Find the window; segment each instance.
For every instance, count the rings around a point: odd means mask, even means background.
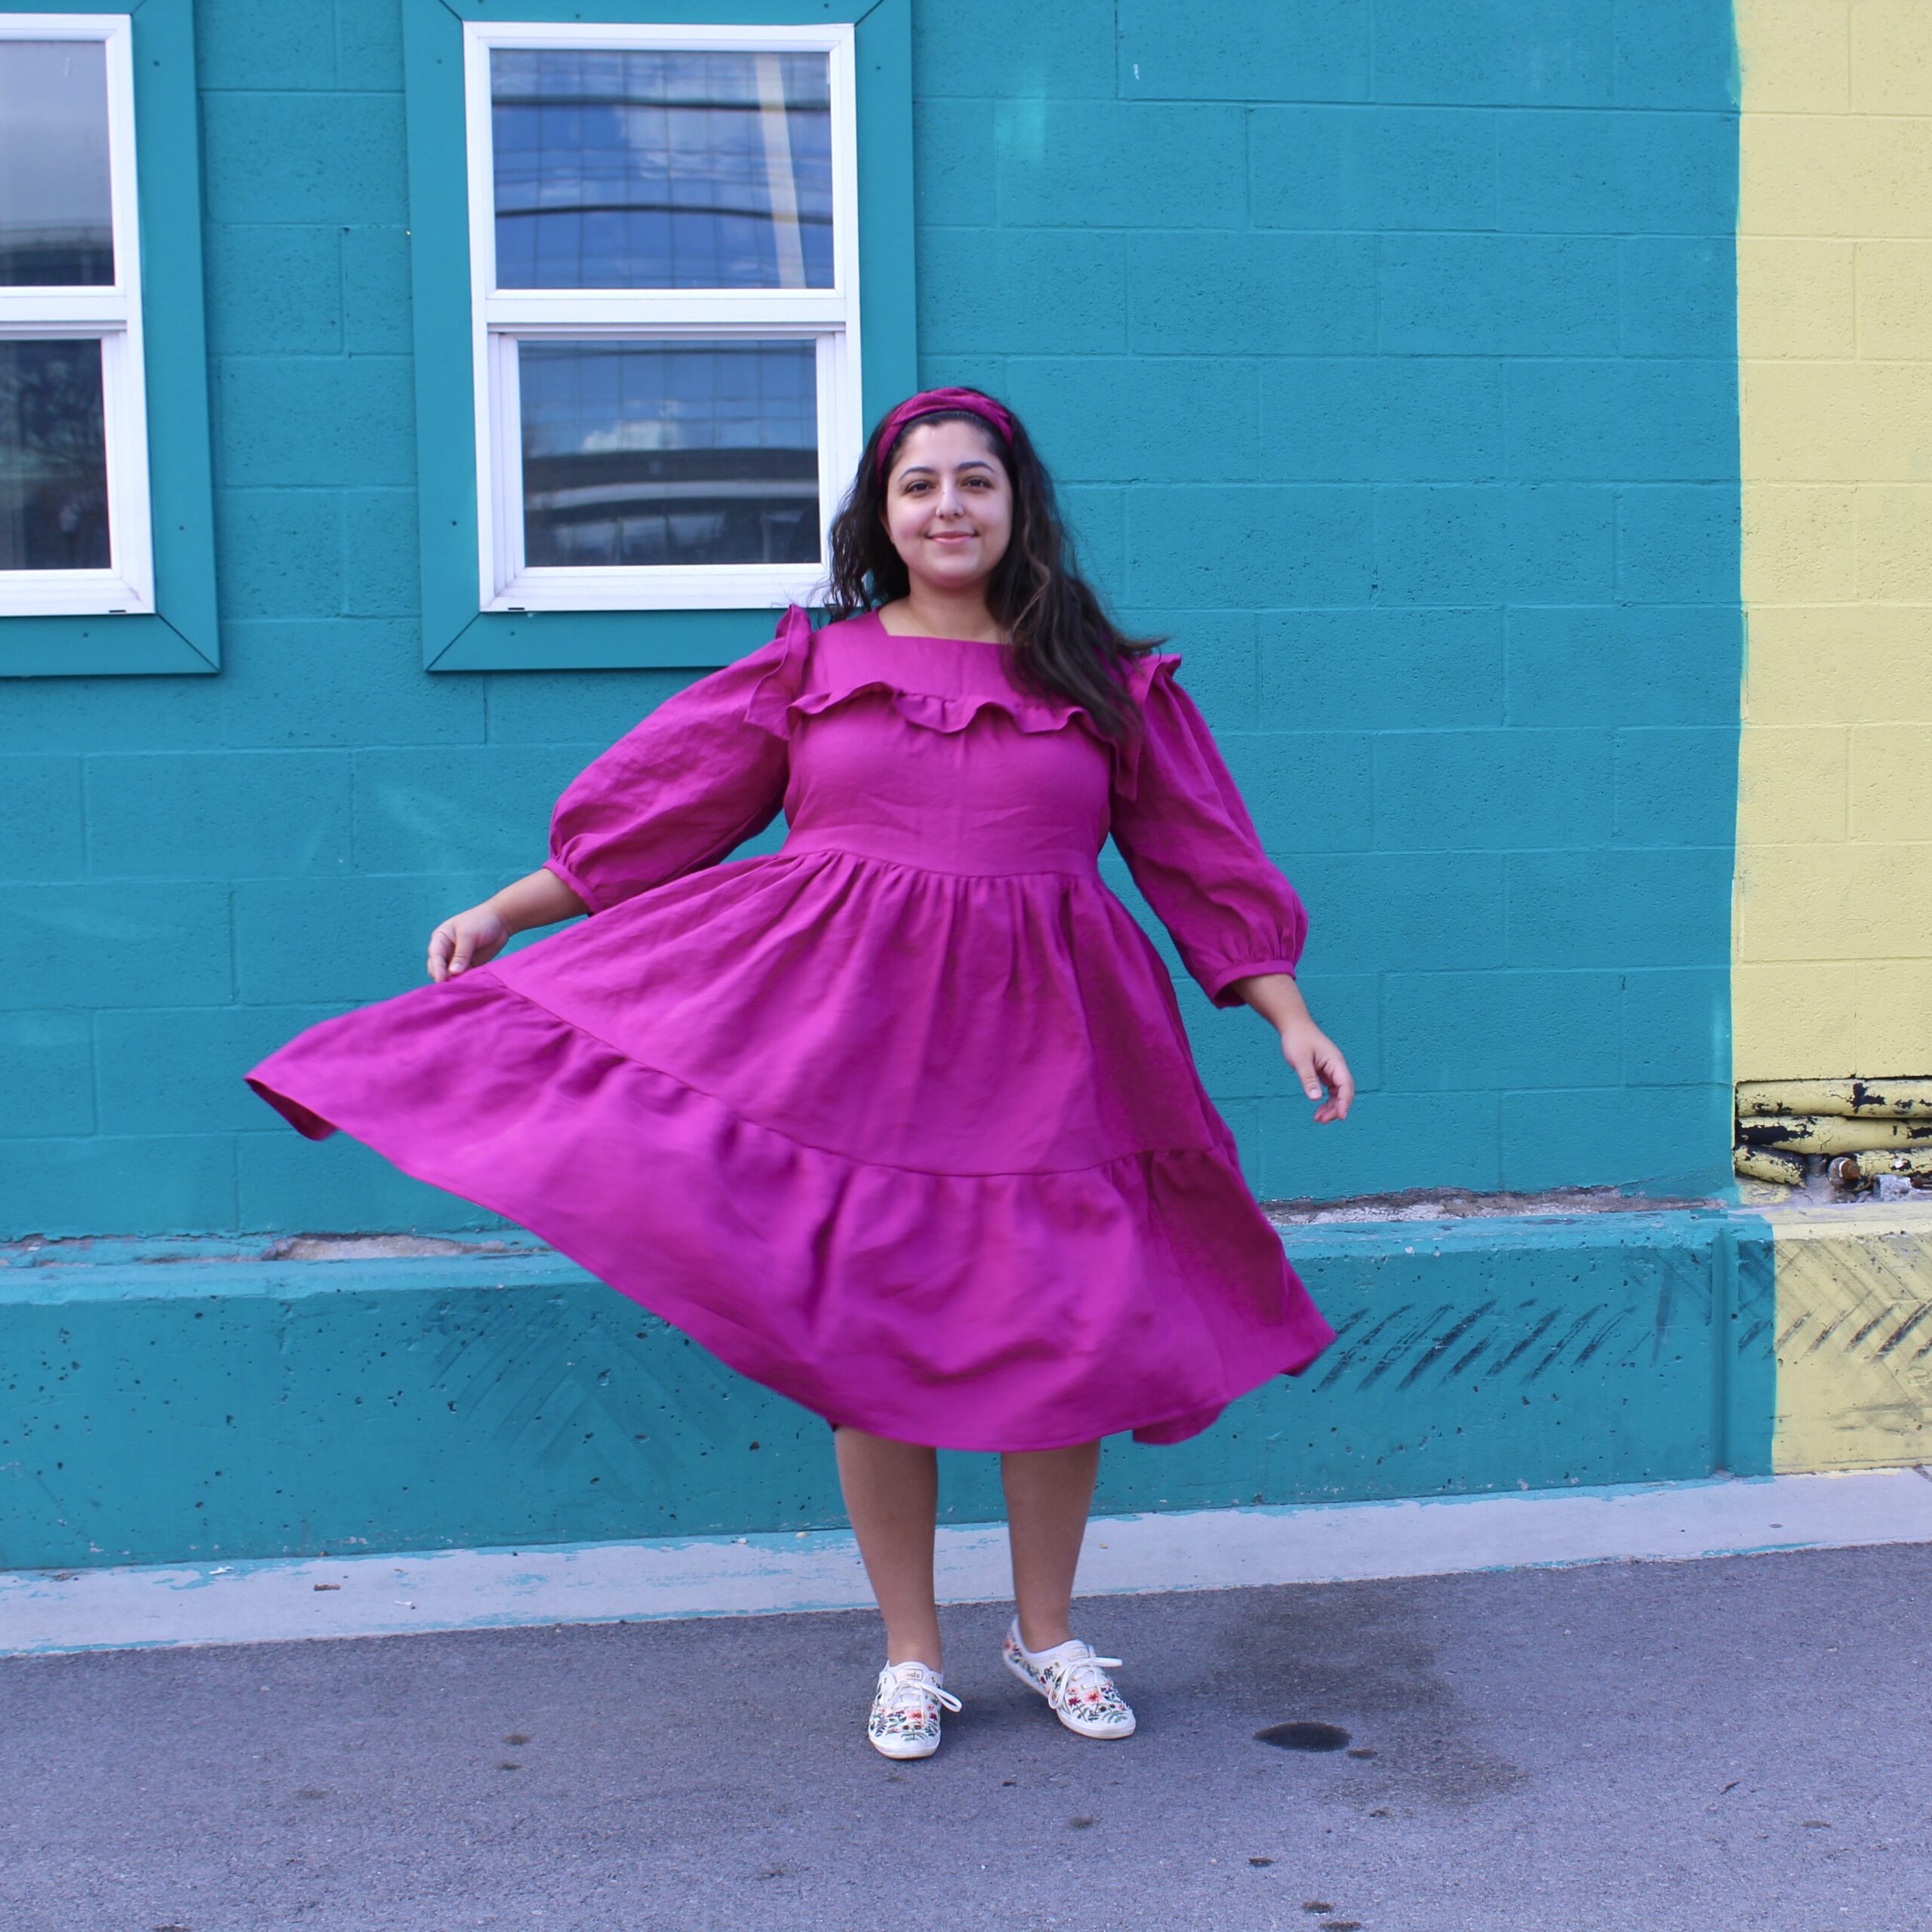
[[[32,11],[0,9],[0,677],[214,672],[219,668],[203,290],[198,128],[191,0],[131,0],[118,14],[99,11],[99,0],[40,0]]]
[[[426,657],[437,669],[723,662],[768,635],[771,613],[820,582],[828,526],[860,451],[867,418],[916,384],[912,352],[909,0],[830,2],[810,24],[752,24],[700,4],[680,7],[676,25],[619,17],[625,8],[522,2],[523,18],[501,21],[469,0],[408,0],[412,246],[414,249]],[[460,266],[463,312],[452,316],[450,270]]]
[[[851,29],[583,26],[469,26],[466,29],[482,609],[764,607],[805,595],[820,573],[824,529],[863,439],[851,371],[859,352]]]
[[[0,15],[0,611],[8,614],[148,612],[155,607],[149,529],[129,17],[122,15]]]

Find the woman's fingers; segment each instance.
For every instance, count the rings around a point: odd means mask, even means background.
[[[1309,1099],[1318,1100],[1322,1097],[1322,1089],[1316,1072],[1316,1054],[1312,1043],[1298,1039],[1291,1044],[1284,1043],[1284,1057],[1303,1086],[1304,1092]]]
[[[1324,1053],[1318,1057],[1318,1063],[1329,1089],[1329,1099],[1315,1113],[1316,1121],[1336,1121],[1346,1118],[1355,1095],[1355,1083],[1343,1055],[1329,1043]]]
[[[472,961],[475,942],[460,918],[446,921],[433,932],[429,945],[428,965],[432,980],[439,982],[461,972]]]
[[[1312,1029],[1284,1035],[1282,1044],[1284,1058],[1296,1073],[1308,1098],[1318,1103],[1313,1118],[1317,1122],[1325,1123],[1345,1119],[1355,1096],[1355,1085],[1346,1061],[1338,1049],[1324,1035]]]

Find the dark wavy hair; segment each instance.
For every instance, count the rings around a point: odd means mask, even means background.
[[[1012,635],[1014,681],[1038,695],[1060,695],[1084,708],[1102,735],[1118,743],[1139,730],[1139,715],[1126,697],[1122,675],[1128,662],[1167,640],[1130,638],[1112,620],[1099,597],[1079,574],[1075,548],[1057,507],[1052,481],[1016,415],[1011,449],[990,424],[971,411],[951,409],[916,417],[896,432],[881,463],[881,439],[890,411],[875,425],[831,529],[831,558],[824,590],[824,608],[831,622],[857,617],[908,593],[909,574],[888,536],[883,515],[891,458],[907,431],[924,424],[961,420],[978,428],[1006,471],[1013,495],[1011,539],[986,588],[988,611]]]

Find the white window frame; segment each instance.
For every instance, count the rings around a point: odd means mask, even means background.
[[[155,603],[143,342],[131,16],[126,14],[57,14],[0,11],[0,41],[98,41],[105,43],[112,229],[116,281],[110,287],[0,288],[0,339],[98,339],[101,350],[110,561],[107,569],[0,571],[0,616],[152,614]]]
[[[783,26],[470,22],[464,26],[481,610],[489,611],[765,609],[807,598],[826,574],[829,525],[864,443],[860,380],[860,317],[854,26],[850,23]],[[829,57],[834,245],[833,285],[829,289],[500,291],[496,287],[494,186],[490,61],[497,48],[825,52]],[[517,342],[544,339],[795,339],[816,343],[820,560],[813,564],[530,568],[525,562]]]

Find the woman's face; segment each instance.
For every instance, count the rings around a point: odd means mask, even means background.
[[[985,581],[1005,552],[1011,534],[1013,498],[1008,475],[992,445],[991,432],[975,423],[949,420],[914,423],[900,439],[887,482],[884,518],[889,537],[912,578],[954,593]]]

